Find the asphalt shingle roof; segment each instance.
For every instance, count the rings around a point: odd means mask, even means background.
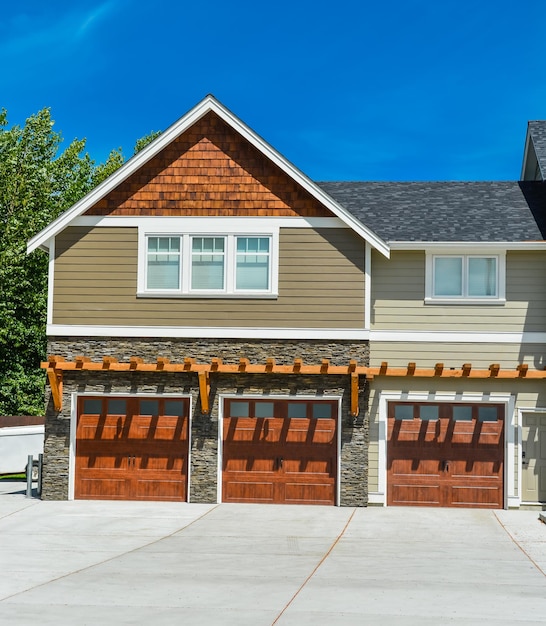
[[[523,182],[317,182],[321,188],[366,226],[386,241],[439,242],[517,242],[540,241],[546,239],[546,182]]]
[[[529,121],[529,131],[543,180],[546,179],[546,121]]]

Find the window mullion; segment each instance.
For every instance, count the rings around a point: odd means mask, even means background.
[[[231,294],[235,292],[235,268],[236,264],[235,253],[235,235],[230,234],[225,237],[226,242],[225,247],[225,267],[226,293]]]

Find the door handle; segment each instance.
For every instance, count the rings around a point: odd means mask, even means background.
[[[281,457],[279,457],[277,461],[278,468],[281,469],[283,466],[283,458]]]
[[[442,471],[447,472],[449,469],[449,461],[444,460],[443,462],[442,460]]]

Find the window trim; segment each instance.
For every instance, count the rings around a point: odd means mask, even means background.
[[[425,288],[425,304],[462,304],[497,305],[506,303],[506,250],[495,249],[480,251],[473,249],[435,249],[426,251]],[[468,261],[472,258],[496,258],[497,292],[496,296],[471,296],[465,295],[468,288]],[[462,275],[463,294],[459,296],[434,296],[434,280],[435,258],[462,258]]]
[[[222,224],[222,228],[215,222],[217,228],[198,228],[189,230],[178,228],[169,230],[154,228],[139,227],[138,242],[137,297],[154,298],[209,298],[274,299],[278,297],[279,266],[279,227],[269,227],[265,230],[259,230],[251,225],[247,228],[242,224]],[[193,237],[219,237],[225,239],[224,266],[224,289],[212,290],[191,289],[191,271],[192,241]],[[180,237],[181,280],[179,289],[147,289],[148,255],[147,250],[149,237]],[[237,237],[258,237],[270,239],[268,289],[236,289]]]

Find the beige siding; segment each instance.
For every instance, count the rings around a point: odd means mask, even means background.
[[[364,323],[364,244],[358,236],[348,229],[280,229],[279,298],[273,299],[137,298],[137,228],[98,228],[69,227],[56,240],[54,299],[54,324],[146,326],[191,326],[333,328],[362,328]]]
[[[500,364],[502,368],[514,369],[519,363],[527,363],[532,369],[543,369],[546,362],[546,344],[527,344],[521,345],[513,343],[494,344],[490,343],[468,343],[460,342],[456,343],[440,342],[396,342],[372,341],[370,347],[370,365],[378,366],[384,361],[393,366],[405,366],[410,362],[415,362],[417,366],[426,368],[433,367],[437,363],[443,363],[445,367],[461,367],[463,363],[471,363],[474,368],[488,368],[491,363]]]
[[[546,252],[508,252],[506,259],[506,303],[502,305],[425,305],[425,253],[420,251],[394,251],[388,260],[375,252],[372,262],[372,307],[371,330],[463,331],[541,332],[545,330],[546,310]]]

